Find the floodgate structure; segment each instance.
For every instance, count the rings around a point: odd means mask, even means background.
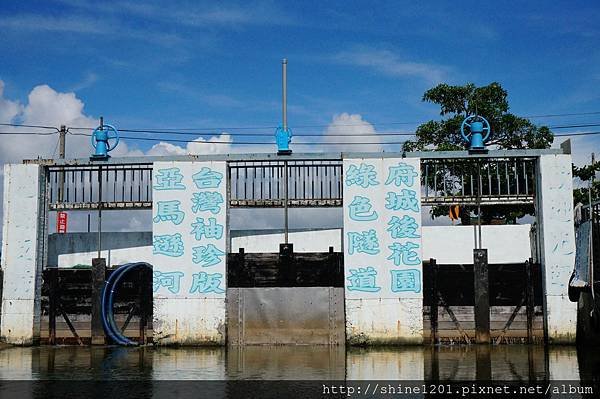
[[[564,149],[464,152],[239,154],[95,159],[30,160],[4,167],[3,276],[1,338],[11,344],[64,343],[150,343],[161,345],[346,344],[368,345],[389,344],[542,342],[575,343],[578,305],[568,299],[568,285],[576,258],[570,150]],[[422,208],[457,206],[463,209],[482,209],[489,206],[530,206],[536,209],[530,225],[422,226]],[[152,232],[50,232],[51,220],[80,212],[96,214],[99,221],[140,210],[152,220]],[[343,208],[343,228],[323,230],[288,230],[287,215],[291,208]],[[286,227],[278,232],[236,231],[229,226],[239,212],[234,208],[279,208]]]

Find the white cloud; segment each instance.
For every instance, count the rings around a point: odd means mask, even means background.
[[[327,127],[323,134],[323,143],[344,143],[335,145],[327,145],[325,151],[367,152],[372,152],[383,151],[382,137],[378,135],[373,125],[363,119],[360,114],[341,113],[333,116],[332,121]],[[348,144],[351,143],[375,143],[375,145],[366,145]]]
[[[187,25],[202,28],[209,26],[223,26],[229,29],[236,29],[241,26],[252,25],[273,25],[294,24],[295,22],[284,10],[269,2],[246,2],[242,5],[220,4],[209,5],[175,1],[165,2],[144,2],[130,1],[108,2],[60,0],[64,3],[74,8],[88,12],[99,13],[118,16],[129,15],[139,18],[154,21],[159,23],[174,22],[180,25]]]
[[[81,81],[75,84],[71,89],[72,91],[76,92],[90,87],[94,85],[98,80],[98,76],[96,73],[92,72],[88,72]]]
[[[170,47],[181,45],[186,41],[182,37],[174,33],[167,32],[162,29],[155,30],[141,29],[121,20],[112,18],[105,18],[99,23],[97,16],[91,16],[74,14],[57,16],[29,14],[17,14],[0,17],[0,27],[6,30],[22,32],[59,32],[75,34],[82,34],[109,37],[116,40],[130,39]]]
[[[443,66],[432,64],[415,62],[405,59],[394,53],[388,50],[381,50],[361,47],[353,50],[339,52],[330,58],[335,62],[350,65],[369,68],[389,76],[396,77],[416,77],[421,79],[430,85],[434,85],[443,81],[447,80],[447,68]]]
[[[233,141],[232,137],[226,133],[221,133],[220,135],[211,137],[208,140],[202,137],[198,137],[194,141],[187,143],[185,147],[180,146],[165,142],[160,142],[147,151],[146,155],[155,156],[177,155],[198,154],[207,154],[230,153]]]

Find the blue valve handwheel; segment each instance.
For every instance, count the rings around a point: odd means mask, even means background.
[[[484,117],[477,115],[471,115],[464,119],[461,125],[461,134],[465,141],[469,142],[470,141],[468,137],[472,134],[471,133],[465,134],[465,126],[471,127],[470,121],[472,121],[476,118],[482,122],[484,126],[482,130],[486,132],[482,139],[483,141],[487,140],[489,136],[491,131],[489,122]]]
[[[91,142],[93,147],[96,148],[97,139],[97,135],[105,133],[107,137],[107,146],[108,151],[113,150],[118,144],[120,140],[118,131],[113,125],[105,124],[101,127],[99,127],[94,130],[91,137]],[[110,140],[114,141],[113,145],[110,144]]]

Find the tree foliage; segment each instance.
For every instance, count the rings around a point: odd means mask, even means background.
[[[592,165],[586,165],[582,167],[572,166],[573,172],[573,176],[580,179],[583,182],[589,182],[600,170],[600,163],[595,163]],[[579,203],[588,205],[589,201],[589,184],[586,184],[585,187],[576,188],[573,190],[574,204]],[[598,200],[600,197],[600,180],[594,180],[592,186],[592,191],[591,193],[592,201]]]
[[[478,87],[471,83],[461,86],[453,86],[446,84],[440,84],[426,91],[423,97],[423,101],[440,105],[440,115],[444,118],[439,121],[432,120],[419,126],[416,131],[416,139],[407,141],[403,145],[404,151],[451,150],[462,150],[468,147],[460,133],[460,125],[468,115],[479,115],[485,117],[491,125],[491,135],[487,145],[496,147],[500,149],[540,149],[549,148],[553,141],[553,135],[549,128],[544,126],[536,126],[527,119],[509,113],[508,94],[499,83],[493,82],[486,86]]]
[[[442,119],[429,121],[419,126],[416,131],[416,138],[405,142],[403,146],[404,151],[442,151],[463,150],[469,147],[460,133],[460,127],[466,116],[479,115],[484,117],[490,122],[491,132],[487,145],[499,149],[545,149],[551,146],[554,136],[548,127],[537,126],[527,119],[509,113],[508,93],[499,83],[493,82],[486,86],[478,87],[471,83],[461,86],[454,86],[446,84],[440,84],[426,91],[422,99],[423,101],[439,105]],[[534,206],[496,205],[482,207],[482,220],[486,223],[490,223],[492,219],[503,219],[508,223],[514,223],[518,217],[534,213]],[[432,207],[431,216],[435,217],[448,214],[448,207],[444,206]],[[464,225],[469,223],[469,211],[463,211],[460,216]],[[445,175],[437,179],[453,178]]]

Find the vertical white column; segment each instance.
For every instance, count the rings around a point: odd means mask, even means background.
[[[0,336],[7,342],[13,344],[27,345],[32,344],[39,332],[40,303],[39,299],[41,287],[41,265],[37,263],[38,253],[38,235],[40,188],[40,167],[36,165],[11,164],[4,166],[3,224],[2,265],[4,273],[1,315]]]
[[[568,296],[568,282],[575,263],[575,239],[573,219],[573,207],[571,155],[541,155],[538,161],[537,188],[540,258],[543,276],[544,306],[545,311],[544,326],[550,343],[575,343],[576,325],[577,304],[569,301]]]
[[[227,240],[226,199],[227,175],[225,162],[158,162],[153,165],[153,289],[154,310],[153,317],[154,341],[160,344],[178,344],[187,345],[210,344],[224,345],[225,341],[226,244]]]
[[[419,344],[423,341],[422,288],[422,264],[420,182],[420,159],[378,158],[374,159],[344,159],[344,254],[346,321],[347,339],[350,344]]]

